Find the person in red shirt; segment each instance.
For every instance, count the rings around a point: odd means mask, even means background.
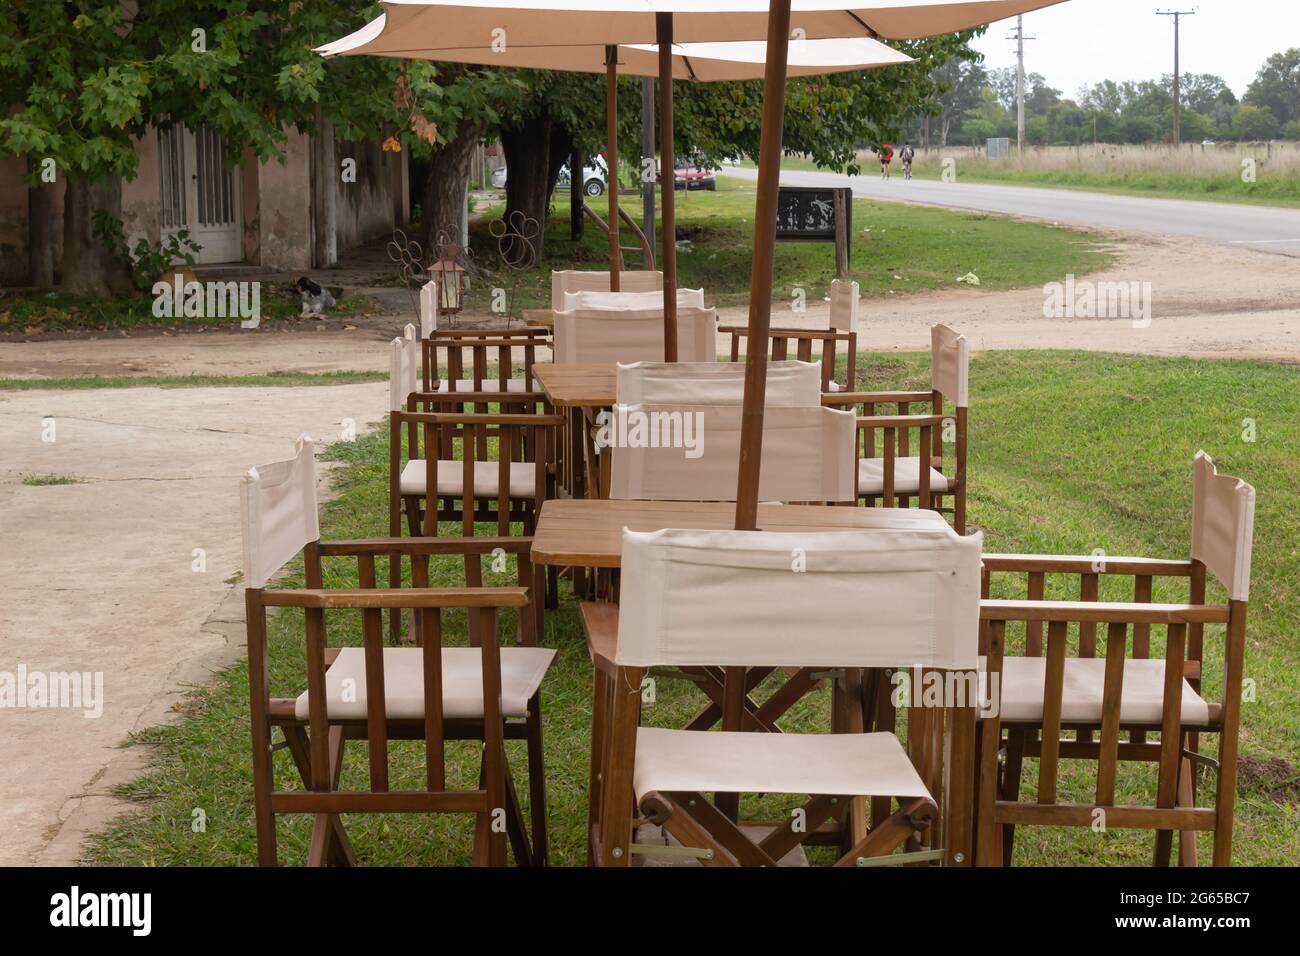
[[[877,154],[881,163],[882,173],[882,179],[890,179],[890,166],[894,153],[892,146],[887,143],[883,143],[879,149]]]

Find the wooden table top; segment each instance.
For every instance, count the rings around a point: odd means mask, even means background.
[[[544,309],[522,309],[522,316],[526,324],[531,327],[537,327],[554,329],[554,313],[550,308]]]
[[[620,565],[623,528],[645,532],[670,528],[726,531],[734,526],[735,504],[721,503],[642,501],[621,501],[602,499],[554,499],[544,502],[530,553],[536,564],[616,569]],[[933,530],[948,527],[945,520],[937,511],[909,508],[870,508],[839,506],[759,505],[758,526],[767,531],[808,532],[847,530]]]
[[[564,408],[593,408],[613,406],[616,399],[617,377],[617,363],[538,363],[533,365],[533,374],[554,406]]]

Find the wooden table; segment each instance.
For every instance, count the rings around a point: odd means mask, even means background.
[[[616,398],[617,363],[538,363],[533,366],[534,376],[554,406],[558,408],[600,408],[614,406]]]
[[[726,531],[734,526],[735,504],[728,503],[625,501],[603,499],[555,499],[544,502],[534,536],[530,557],[535,564],[587,568],[619,568],[621,561],[622,529],[645,532],[673,528]],[[758,528],[769,531],[806,532],[901,529],[936,530],[948,527],[940,513],[923,509],[864,508],[843,506],[759,505]]]

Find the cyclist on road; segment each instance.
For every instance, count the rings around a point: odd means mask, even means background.
[[[907,180],[912,179],[912,165],[914,158],[914,149],[909,142],[906,142],[901,152],[900,157],[902,161],[905,178]]]
[[[882,172],[882,179],[886,180],[890,178],[890,166],[894,153],[893,147],[887,143],[883,143],[879,149],[877,155],[880,161]]]

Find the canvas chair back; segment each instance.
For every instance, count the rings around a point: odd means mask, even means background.
[[[664,321],[662,308],[629,310],[585,309],[555,312],[555,358],[557,362],[590,363],[664,361],[663,335]],[[678,360],[685,362],[714,362],[716,358],[716,310],[691,307],[678,309]]]
[[[663,300],[662,292],[583,292],[564,292],[562,311],[569,311],[582,308],[630,309],[662,308]],[[679,307],[690,307],[705,308],[703,288],[699,289],[677,289],[677,302]]]
[[[859,309],[860,287],[856,281],[836,280],[831,281],[830,328],[835,331],[848,332],[856,330]]]
[[[610,273],[606,271],[557,270],[552,272],[552,291],[551,306],[554,311],[564,311],[564,292],[610,292]],[[663,292],[663,273],[658,271],[621,271],[620,276],[620,292]]]
[[[431,280],[421,286],[419,294],[420,329],[420,338],[427,338],[432,332],[438,328],[438,284],[436,280]]]
[[[1193,464],[1192,558],[1202,563],[1227,589],[1232,600],[1248,601],[1251,567],[1255,490],[1250,484],[1231,476],[1219,475],[1212,459],[1203,451],[1198,451]]]
[[[390,410],[399,411],[405,408],[410,395],[417,391],[420,362],[419,355],[419,343],[405,335],[390,341]]]
[[[615,406],[596,442],[612,449],[611,498],[625,500],[734,501],[737,487],[742,410],[738,405],[643,405]],[[854,500],[856,462],[854,440],[855,419],[852,413],[817,407],[769,407],[764,415],[763,452],[759,488],[760,500],[790,502],[842,502]]]
[[[297,441],[293,459],[250,468],[240,481],[241,522],[244,574],[247,588],[262,588],[286,562],[302,551],[306,544],[319,540],[313,440],[304,434]]]
[[[944,325],[934,325],[931,330],[932,346],[932,387],[960,408],[969,408],[969,355],[968,342],[965,336]]]
[[[618,666],[769,666],[974,669],[978,651],[981,534],[963,537],[945,528],[925,531],[890,530],[810,533],[668,530],[646,533],[624,530],[621,566],[623,570],[616,659]]]
[[[745,365],[738,363],[685,363],[640,362],[618,365],[616,400],[621,405],[649,404],[740,405],[743,401]],[[821,369],[817,363],[788,361],[767,363],[766,406],[817,406],[821,404]]]

